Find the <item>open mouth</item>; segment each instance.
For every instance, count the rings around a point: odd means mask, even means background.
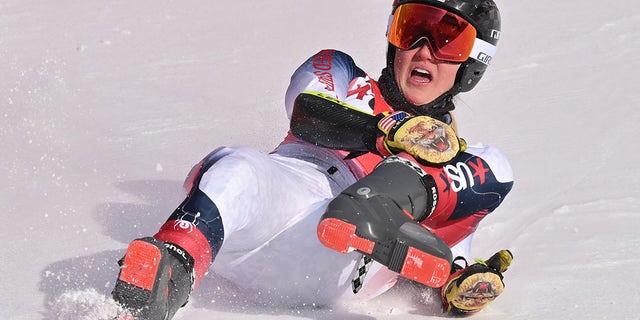
[[[421,79],[425,79],[422,81],[426,81],[430,82],[434,79],[433,78],[429,71],[422,69],[417,68],[412,70],[411,75],[413,77],[417,77]]]
[[[445,151],[450,148],[449,147],[448,141],[443,137],[439,137],[433,141],[431,145],[433,148],[441,152]]]

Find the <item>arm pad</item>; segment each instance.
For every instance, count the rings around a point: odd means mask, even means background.
[[[295,100],[290,125],[291,133],[300,139],[326,148],[350,151],[370,151],[377,152],[375,144],[376,137],[381,133],[377,128],[377,123],[382,116],[378,116],[357,110],[349,105],[323,93],[311,91],[306,91],[299,94]]]

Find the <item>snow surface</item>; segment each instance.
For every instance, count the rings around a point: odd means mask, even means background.
[[[386,21],[391,1],[349,0],[195,1],[68,1],[4,0],[0,2],[0,166],[4,180],[0,185],[0,212],[6,218],[0,229],[2,239],[0,319],[101,319],[114,310],[107,298],[117,273],[116,263],[130,239],[154,233],[181,199],[181,183],[192,165],[219,145],[249,145],[268,152],[285,134],[288,125],[282,102],[290,74],[306,58],[322,48],[337,48],[350,53],[361,66],[377,78],[384,62]],[[639,319],[640,205],[640,167],[636,158],[640,117],[637,73],[640,68],[640,3],[629,1],[500,1],[504,25],[498,55],[477,89],[463,96],[458,112],[462,135],[469,141],[495,145],[510,158],[516,177],[516,186],[504,204],[481,224],[472,253],[482,258],[505,246],[516,254],[512,268],[505,274],[506,292],[475,319]],[[254,305],[221,279],[209,277],[176,319],[440,319],[433,294],[411,302],[396,291],[372,302],[346,306],[301,306],[297,308]]]

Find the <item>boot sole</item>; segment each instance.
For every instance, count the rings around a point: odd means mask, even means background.
[[[132,311],[144,308],[155,299],[157,289],[153,287],[159,283],[157,278],[163,261],[162,251],[156,244],[142,240],[134,240],[129,245],[123,261],[122,267],[112,294],[115,300],[121,303],[128,309]]]
[[[160,263],[162,254],[159,248],[152,244],[146,241],[134,240],[129,246],[126,253],[122,270],[119,276],[119,280],[149,291],[153,290],[153,287]]]
[[[318,237],[322,244],[329,248],[342,253],[346,253],[356,250],[368,256],[404,277],[434,288],[442,287],[450,275],[450,263],[445,259],[430,254],[408,245],[401,239],[396,239],[391,242],[382,243],[367,239],[356,234],[357,226],[335,218],[325,218],[318,224]]]

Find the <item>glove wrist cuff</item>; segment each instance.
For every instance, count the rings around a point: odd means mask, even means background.
[[[386,143],[385,142],[385,136],[379,136],[376,140],[376,149],[381,156],[386,157],[387,157],[394,154],[388,147]]]

